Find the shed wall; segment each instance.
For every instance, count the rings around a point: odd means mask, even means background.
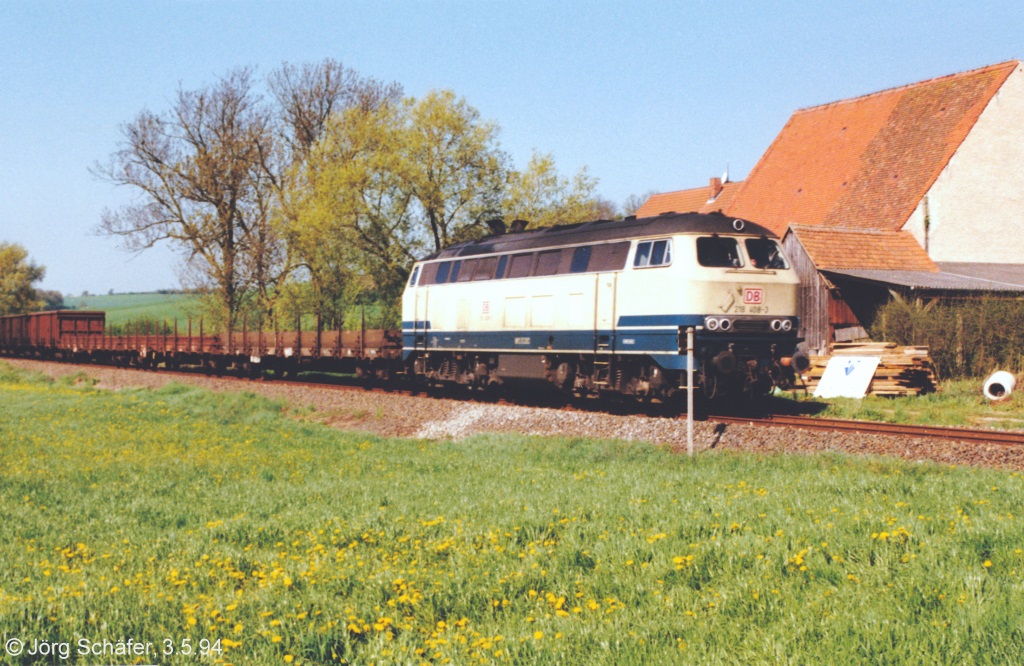
[[[827,349],[830,336],[828,320],[828,293],[824,282],[803,247],[792,233],[787,233],[782,242],[784,251],[800,280],[798,295],[798,310],[800,318],[800,328],[799,335],[805,339],[805,343],[815,354],[821,354],[823,349]]]

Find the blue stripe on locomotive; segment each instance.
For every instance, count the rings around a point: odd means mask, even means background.
[[[672,315],[620,316],[616,330],[540,330],[518,331],[445,331],[432,329],[429,321],[403,321],[403,359],[407,360],[415,351],[424,349],[441,351],[482,350],[505,352],[556,352],[645,354],[666,370],[687,370],[686,357],[679,349],[679,327],[699,326],[703,324],[703,315]],[[699,342],[723,347],[727,344],[756,347],[780,341],[776,338],[769,340],[757,335],[730,335],[726,338],[699,332],[697,338]],[[694,366],[699,367],[699,359]]]

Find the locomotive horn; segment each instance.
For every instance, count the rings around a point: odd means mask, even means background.
[[[986,398],[994,401],[1008,398],[1012,393],[1016,382],[1015,378],[1011,373],[1004,371],[996,371],[984,382],[983,393]]]

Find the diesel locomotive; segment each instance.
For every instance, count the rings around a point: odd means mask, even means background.
[[[415,264],[403,296],[402,355],[407,371],[424,382],[485,387],[506,383],[544,383],[559,391],[582,396],[612,394],[668,399],[687,387],[687,329],[694,329],[694,382],[708,398],[742,394],[759,397],[775,387],[789,387],[809,360],[798,348],[798,278],[784,256],[777,238],[767,229],[749,221],[712,214],[687,213],[621,221],[599,221],[531,230],[516,221],[507,232],[499,222],[484,239],[453,245]]]

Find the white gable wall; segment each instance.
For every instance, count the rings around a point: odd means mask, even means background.
[[[1024,264],[1024,69],[1019,64],[982,113],[974,127],[903,228],[912,233],[935,262],[962,262]],[[926,213],[928,219],[927,232],[925,226]]]

